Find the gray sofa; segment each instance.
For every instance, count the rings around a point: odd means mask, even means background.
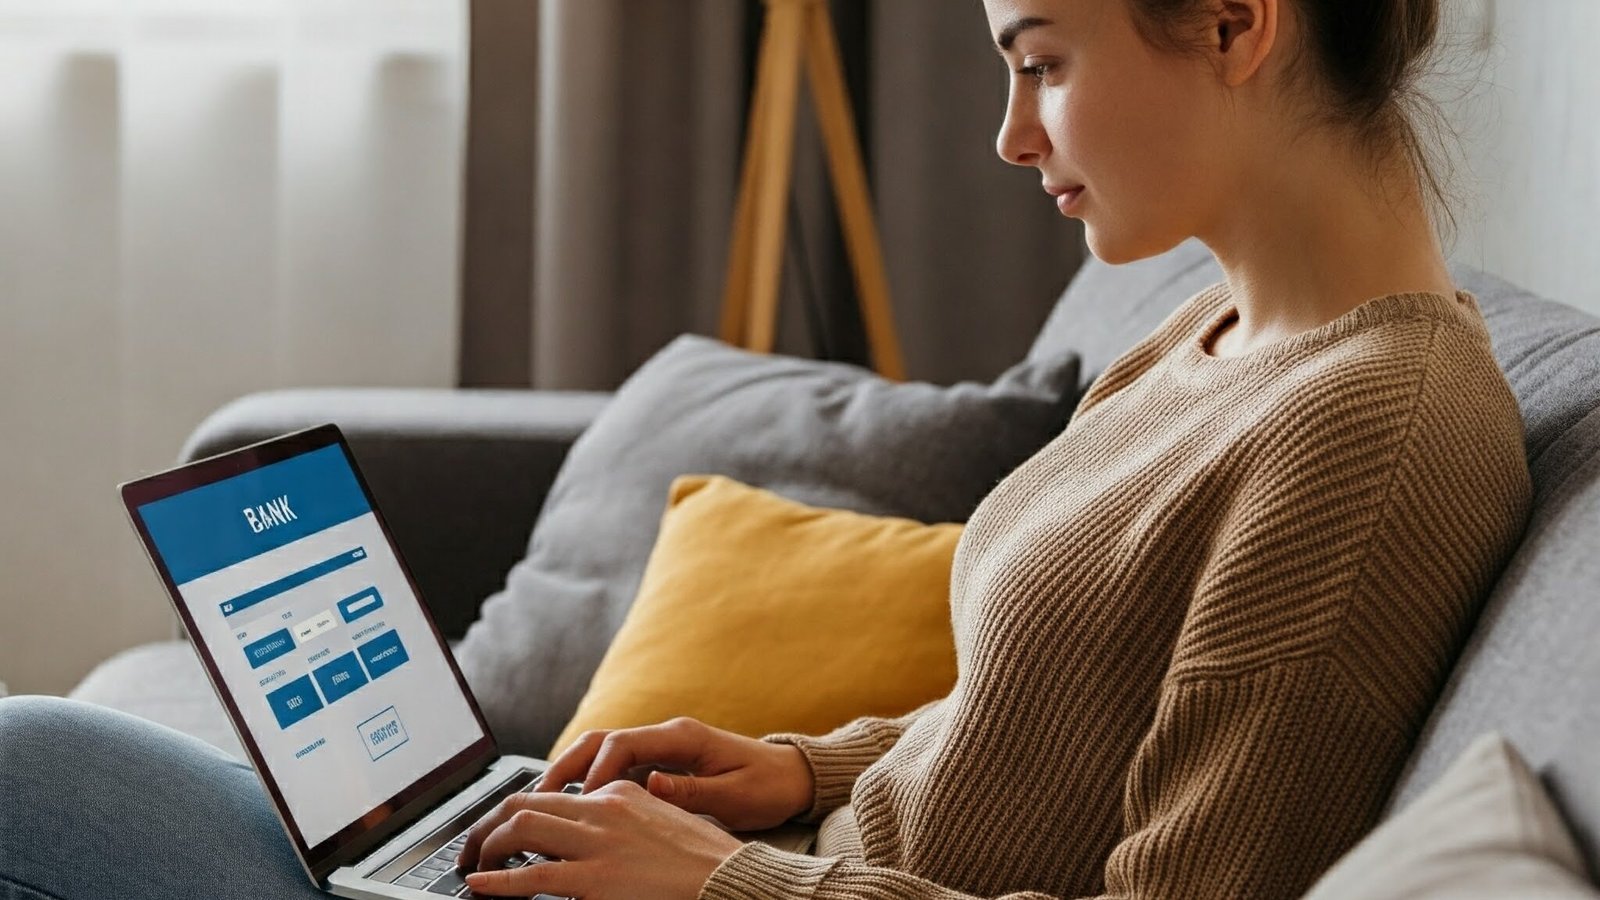
[[[1536,506],[1521,546],[1503,574],[1393,795],[1391,811],[1422,790],[1483,730],[1498,729],[1512,739],[1553,792],[1583,846],[1592,872],[1600,856],[1600,319],[1467,268],[1456,268],[1457,283],[1478,295],[1502,367],[1523,409]],[[334,421],[345,430],[444,631],[458,638],[513,563],[523,555],[534,515],[570,445],[608,400],[605,394],[578,393],[361,390],[272,392],[238,400],[209,417],[183,448],[183,458],[195,458],[307,425]],[[1081,352],[1086,384],[1186,298],[1222,276],[1205,248],[1191,242],[1157,258],[1117,268],[1091,261],[1070,283],[1030,355],[1065,346]],[[128,650],[103,664],[76,689],[73,696],[147,716],[238,753],[237,744],[187,645],[178,640]]]

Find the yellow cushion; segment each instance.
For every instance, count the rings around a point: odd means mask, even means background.
[[[956,665],[948,598],[951,564],[962,525],[924,523],[807,506],[721,476],[682,476],[672,484],[667,508],[636,599],[597,670],[574,716],[549,753],[554,758],[584,731],[654,724],[683,714],[750,737],[788,731],[819,735],[862,715],[897,716],[948,694],[955,681]]]

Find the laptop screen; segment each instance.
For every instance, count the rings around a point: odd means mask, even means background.
[[[410,789],[488,739],[482,720],[420,599],[334,429],[332,442],[267,462],[259,455],[232,467],[240,471],[141,504],[124,488],[133,515],[239,725],[305,856],[342,833],[381,820]]]

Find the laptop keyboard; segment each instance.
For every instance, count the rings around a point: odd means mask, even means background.
[[[473,898],[478,896],[471,892],[463,878],[467,873],[456,867],[456,860],[467,839],[467,831],[463,831],[441,847],[393,881],[396,886],[421,890],[433,894],[464,898]],[[556,860],[555,858],[529,852],[521,852],[510,857],[501,866],[505,869],[514,869]],[[564,793],[581,794],[581,783],[570,783],[563,788]],[[566,900],[552,895],[540,894],[533,900]]]

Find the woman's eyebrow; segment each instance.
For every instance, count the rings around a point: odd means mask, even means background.
[[[1002,53],[1011,50],[1017,36],[1023,32],[1032,28],[1046,26],[1054,24],[1051,20],[1038,17],[1026,17],[1014,21],[1003,28],[995,41],[997,52]]]

